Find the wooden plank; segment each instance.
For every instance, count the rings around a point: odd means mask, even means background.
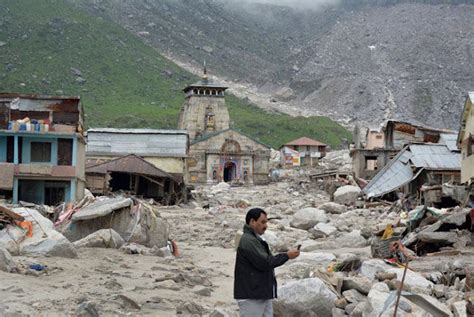
[[[12,219],[16,221],[23,221],[24,219],[24,217],[20,215],[19,215],[5,207],[0,205],[0,213],[4,213],[3,214],[8,216]]]

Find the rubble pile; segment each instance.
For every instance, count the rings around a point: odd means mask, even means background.
[[[80,202],[58,206],[52,214],[39,207],[8,208],[22,222],[31,221],[32,236],[28,238],[28,226],[21,227],[10,217],[0,234],[0,291],[6,300],[0,306],[0,312],[7,314],[22,311],[33,314],[43,312],[69,312],[80,316],[118,314],[173,316],[180,315],[238,316],[238,309],[233,297],[233,274],[236,244],[241,234],[246,212],[252,207],[262,207],[268,212],[269,220],[268,228],[263,236],[275,252],[284,252],[301,244],[301,256],[276,269],[279,298],[274,301],[275,316],[393,316],[400,289],[396,316],[471,316],[474,308],[474,250],[472,244],[472,212],[470,208],[457,207],[444,209],[422,206],[407,209],[401,202],[360,202],[360,190],[354,182],[342,183],[332,194],[322,190],[319,182],[309,176],[312,172],[295,172],[292,176],[265,186],[232,187],[225,183],[199,187],[192,191],[193,200],[178,206],[155,207],[152,201],[137,200],[133,197],[95,197],[89,194]],[[24,281],[8,271],[35,276],[34,280]],[[0,211],[1,219],[8,218]],[[56,298],[53,303],[47,296]],[[55,220],[55,226],[48,218]]]

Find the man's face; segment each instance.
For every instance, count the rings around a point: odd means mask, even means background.
[[[254,231],[256,234],[260,235],[264,234],[264,233],[267,228],[267,215],[266,215],[263,213],[261,213],[259,218],[257,220],[251,219],[249,225]]]

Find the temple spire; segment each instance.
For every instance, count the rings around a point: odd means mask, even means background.
[[[205,81],[209,80],[208,79],[207,71],[206,60],[204,60],[204,66],[202,79]]]

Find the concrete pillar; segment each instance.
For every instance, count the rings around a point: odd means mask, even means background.
[[[19,138],[16,134],[14,137],[14,164],[19,164]]]
[[[76,193],[76,180],[74,179],[70,181],[70,192],[69,199],[66,198],[67,202],[70,202],[75,201]]]
[[[72,154],[72,166],[76,166],[77,165],[77,161],[78,145],[78,140],[75,136],[73,139]]]
[[[18,178],[14,177],[13,190],[13,204],[17,204],[19,199],[19,192],[18,194],[19,188],[19,183]]]

